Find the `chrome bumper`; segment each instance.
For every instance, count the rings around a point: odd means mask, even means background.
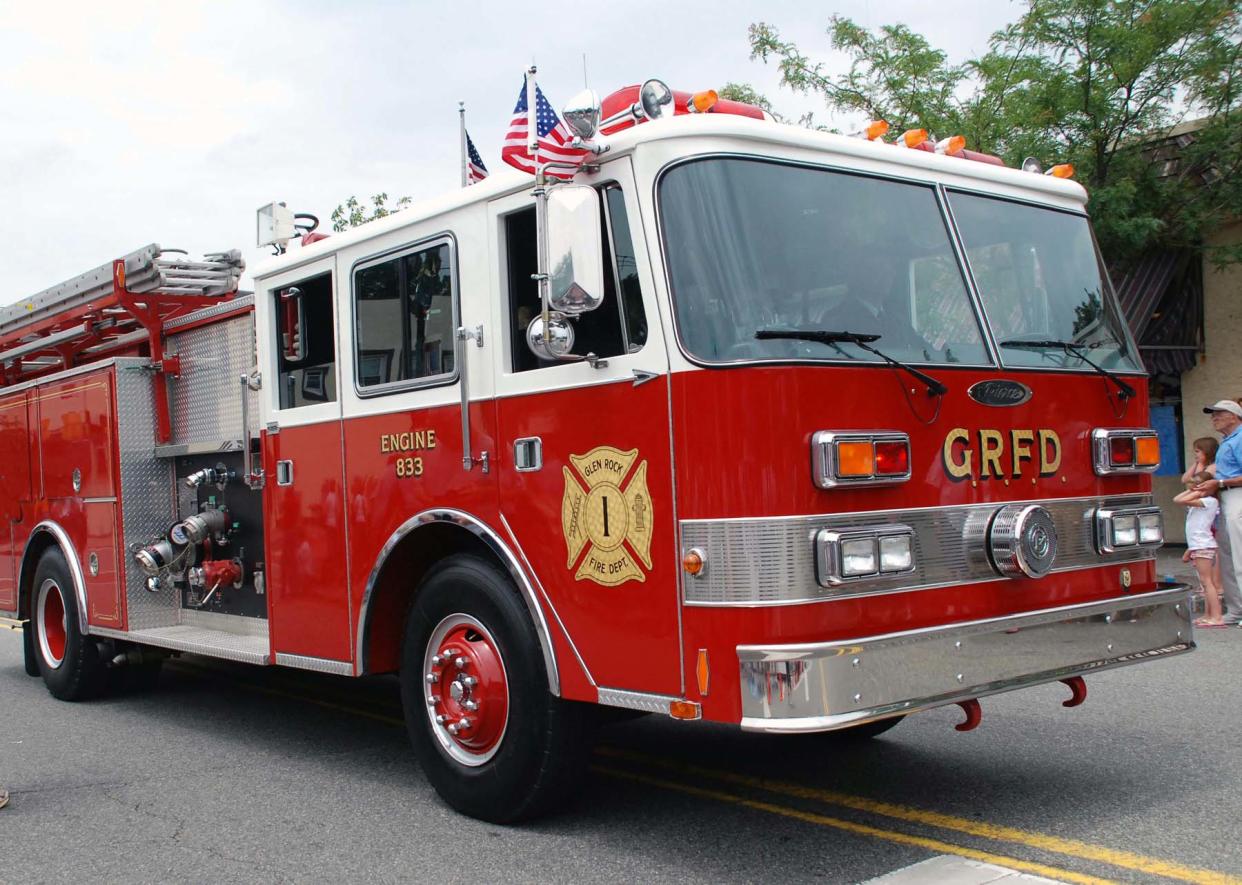
[[[803,732],[824,731],[1180,653],[1195,649],[1188,586],[1168,583],[1159,591],[999,618],[841,641],[783,646],[739,646],[743,729],[770,732]]]

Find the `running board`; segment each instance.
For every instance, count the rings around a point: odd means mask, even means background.
[[[191,624],[154,628],[128,632],[95,627],[89,629],[92,635],[114,638],[171,650],[259,665],[271,664],[270,644],[266,620],[247,618],[245,633]]]

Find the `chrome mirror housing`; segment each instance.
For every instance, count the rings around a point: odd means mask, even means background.
[[[591,140],[598,130],[601,111],[601,101],[599,96],[594,90],[586,89],[572,97],[562,110],[562,118],[573,133],[584,140]]]
[[[572,325],[564,315],[554,312],[549,314],[546,337],[543,315],[538,315],[529,324],[526,335],[528,347],[539,358],[545,360],[561,360],[571,353],[574,345],[575,337]]]
[[[674,98],[672,90],[662,81],[657,79],[650,79],[643,83],[640,92],[640,104],[647,119],[652,120],[671,115],[675,112]]]
[[[562,185],[549,190],[547,197],[548,273],[548,305],[552,310],[571,315],[576,315],[598,308],[603,300],[604,275],[601,230],[602,216],[598,194],[593,188],[585,186]]]

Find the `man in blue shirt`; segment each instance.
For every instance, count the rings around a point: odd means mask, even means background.
[[[1219,549],[1221,577],[1225,607],[1224,622],[1232,626],[1242,625],[1242,590],[1239,585],[1239,577],[1242,573],[1242,406],[1231,400],[1222,400],[1203,409],[1210,417],[1213,429],[1223,437],[1215,462],[1215,478],[1198,485],[1196,489],[1220,498],[1220,523],[1217,528],[1216,537]]]

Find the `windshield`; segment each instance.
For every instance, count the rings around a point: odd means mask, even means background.
[[[1108,289],[1087,219],[1080,215],[953,191],[949,199],[985,311],[1005,365],[1079,369],[1087,364],[1068,347],[1022,347],[1022,342],[1073,343],[1087,359],[1109,370],[1139,371],[1124,334],[1124,327]]]
[[[990,360],[932,187],[827,170],[742,158],[712,158],[681,164],[665,173],[658,189],[678,332],[690,356],[708,363],[763,360],[843,360],[877,362],[882,358],[851,343],[779,339],[756,340],[755,332],[765,329],[849,332],[880,336],[873,345],[895,359],[918,364],[988,364]]]

